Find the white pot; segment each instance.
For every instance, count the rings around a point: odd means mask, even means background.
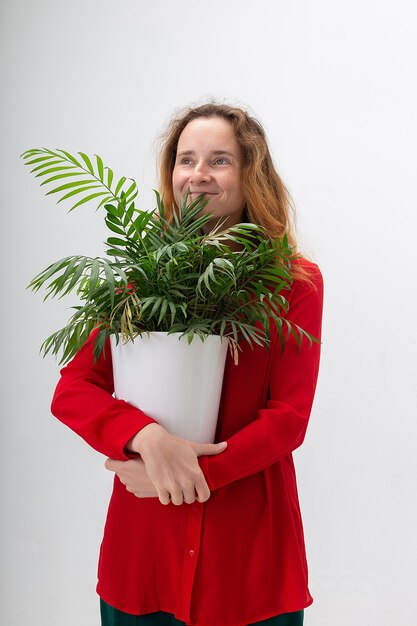
[[[189,345],[186,335],[179,339],[181,333],[151,332],[137,337],[133,341],[123,342],[120,335],[117,346],[115,336],[110,336],[112,356],[115,393],[116,398],[125,400],[138,408],[161,424],[171,434],[200,443],[214,443],[228,344],[228,340],[217,335],[209,336],[203,341],[196,335]]]

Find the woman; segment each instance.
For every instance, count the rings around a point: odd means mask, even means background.
[[[200,444],[171,435],[151,417],[123,401],[114,399],[111,360],[101,358],[94,364],[92,345],[95,332],[62,372],[52,403],[52,413],[85,439],[93,447],[109,457],[104,466],[116,475],[100,551],[97,591],[100,597],[102,626],[184,624],[199,626],[246,626],[250,624],[298,626],[303,623],[304,609],[314,602],[308,588],[308,574],[292,451],[303,444],[317,381],[321,345],[304,342],[300,350],[291,336],[282,353],[276,335],[272,330],[270,350],[243,343],[238,366],[227,356],[215,444]],[[289,194],[274,168],[263,129],[257,121],[239,108],[209,103],[180,113],[168,127],[161,155],[160,188],[163,192],[169,220],[172,216],[172,202],[177,207],[188,189],[193,200],[203,192],[209,201],[204,210],[214,212],[207,230],[221,217],[226,219],[225,227],[247,220],[263,225],[271,237],[287,235],[290,243],[297,248],[291,226]],[[317,265],[299,256],[293,267],[294,283],[289,294],[289,319],[319,339],[324,285]]]

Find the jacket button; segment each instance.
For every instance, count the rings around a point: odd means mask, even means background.
[[[192,558],[193,557],[195,553],[193,549],[191,549],[189,550],[189,554]]]
[[[197,506],[193,506],[192,510],[194,511],[192,512],[198,512],[198,507]]]

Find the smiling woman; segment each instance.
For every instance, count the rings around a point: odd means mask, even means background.
[[[224,229],[241,222],[245,205],[245,200],[240,182],[241,178],[241,148],[236,138],[232,124],[223,118],[219,117],[202,117],[189,122],[180,135],[175,163],[172,175],[172,183],[175,200],[178,206],[182,201],[187,190],[191,193],[190,201],[194,200],[197,196],[203,193],[209,201],[203,212],[213,211],[213,219],[204,226],[205,232],[210,232],[219,218],[225,217]]]
[[[172,216],[172,211],[179,209],[173,186],[173,175],[179,153],[184,151],[179,139],[186,139],[194,121],[204,125],[210,123],[210,133],[218,132],[221,122],[224,129],[226,123],[232,131],[226,132],[235,149],[231,149],[225,160],[231,159],[231,165],[237,165],[235,158],[239,161],[240,173],[238,184],[245,200],[244,214],[248,221],[263,226],[272,238],[286,236],[291,246],[296,250],[297,242],[293,227],[294,207],[291,197],[284,183],[276,170],[271,157],[265,132],[260,122],[240,108],[210,102],[195,108],[187,108],[172,119],[162,139],[160,158],[160,176],[159,185],[164,197],[167,217]],[[225,156],[223,151],[228,147],[220,142],[213,151],[213,156]],[[306,278],[306,274],[301,267],[294,267],[294,275]],[[213,140],[206,126],[205,141]],[[210,189],[209,185],[197,186],[196,189]],[[184,158],[191,157],[190,164],[194,155],[184,154]],[[187,146],[184,150],[195,150]],[[236,155],[236,141],[238,148]]]
[[[100,551],[97,591],[100,597],[102,626],[182,625],[205,626],[302,626],[304,611],[313,601],[308,586],[308,572],[292,452],[301,445],[305,437],[317,381],[320,357],[320,343],[298,345],[293,335],[287,338],[284,351],[280,349],[279,333],[272,328],[270,348],[243,343],[238,365],[227,355],[215,443],[198,443],[169,434],[157,421],[129,403],[115,399],[111,359],[93,358],[94,332],[62,373],[52,402],[52,413],[108,458],[105,467],[116,474]],[[223,219],[228,227],[244,221],[262,225],[268,238],[285,235],[295,250],[291,270],[293,281],[287,295],[291,321],[320,340],[324,283],[318,266],[298,253],[292,226],[290,196],[273,166],[262,125],[240,108],[210,103],[181,112],[169,125],[161,150],[160,183],[166,206],[165,217],[171,224],[188,191],[192,202],[201,193],[209,200],[203,211],[213,212],[208,229]]]

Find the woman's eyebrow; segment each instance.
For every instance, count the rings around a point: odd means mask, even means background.
[[[214,150],[210,153],[213,155],[229,155],[227,156],[235,157],[236,155],[226,150]],[[195,151],[191,150],[184,150],[186,151],[182,151],[176,155],[179,156],[190,155],[195,154]]]

